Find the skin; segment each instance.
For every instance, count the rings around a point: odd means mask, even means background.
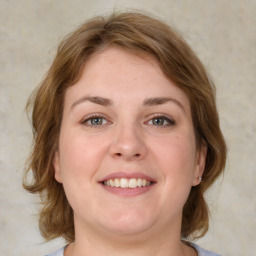
[[[55,154],[53,162],[56,180],[63,184],[69,202],[74,211],[75,233],[75,242],[69,245],[65,251],[65,256],[100,255],[169,255],[197,255],[194,250],[180,241],[182,210],[192,186],[198,185],[204,169],[206,150],[205,146],[197,151],[191,115],[189,100],[183,91],[170,81],[163,73],[156,60],[148,56],[138,56],[118,48],[112,47],[94,55],[86,64],[80,79],[75,85],[69,87],[65,95],[63,118],[60,134],[59,147]],[[146,175],[155,182],[145,191],[139,190],[134,194],[130,192],[123,194],[121,189],[114,191],[108,191],[100,182],[108,175],[114,175],[121,172],[126,176]]]

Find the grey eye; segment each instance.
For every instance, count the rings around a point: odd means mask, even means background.
[[[164,125],[166,120],[163,118],[159,118],[161,117],[157,118],[153,118],[152,120],[152,124],[157,126],[161,126]]]
[[[104,117],[98,116],[91,116],[93,117],[88,117],[88,118],[82,121],[83,126],[84,125],[93,127],[98,126],[106,125],[108,122]]]
[[[91,118],[91,119],[87,121],[89,121],[91,125],[102,125],[103,123],[103,118],[99,117],[94,117],[96,118]]]
[[[167,117],[163,116],[160,116],[152,118],[149,122],[149,124],[156,126],[168,126],[175,125],[175,121]]]

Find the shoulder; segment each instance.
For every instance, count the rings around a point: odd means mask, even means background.
[[[196,249],[196,250],[198,254],[198,256],[222,256],[213,252],[211,252],[202,248],[199,246],[193,243],[190,243],[191,246]],[[45,255],[46,256],[64,256],[64,251],[65,247],[62,248],[52,253]]]
[[[52,253],[45,255],[46,256],[64,256],[64,251],[65,247],[62,248]]]
[[[222,256],[213,252],[211,252],[202,248],[199,246],[193,243],[190,243],[191,246],[196,249],[196,250],[198,254],[198,256]]]

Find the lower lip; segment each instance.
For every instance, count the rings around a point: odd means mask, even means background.
[[[128,188],[112,187],[101,184],[102,187],[107,191],[111,193],[115,194],[119,196],[126,197],[130,197],[137,196],[143,194],[147,192],[154,187],[154,184],[148,185],[150,186],[142,187],[132,188]]]

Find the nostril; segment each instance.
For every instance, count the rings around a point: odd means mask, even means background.
[[[136,154],[134,154],[133,157],[138,158],[142,155],[138,153]],[[121,153],[115,153],[115,155],[119,157],[123,156],[123,154]]]

